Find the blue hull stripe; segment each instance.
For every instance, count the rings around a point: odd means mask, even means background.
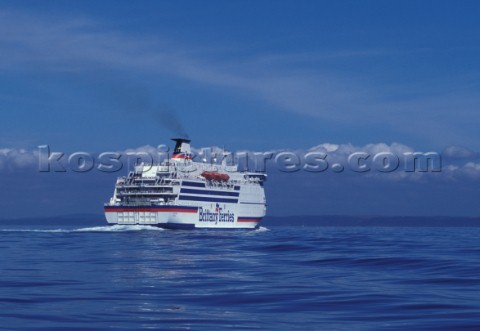
[[[167,229],[194,229],[195,227],[195,225],[194,224],[176,223],[163,223],[156,226]]]
[[[183,181],[182,184],[182,186],[200,187],[205,187],[205,183],[199,182],[193,182]]]
[[[192,189],[182,188],[180,192],[181,193],[199,194],[202,195],[211,195],[230,196],[237,197],[239,196],[239,192],[218,191],[208,190],[204,190]]]
[[[179,200],[199,201],[208,202],[212,202],[231,203],[238,203],[238,199],[218,198],[208,197],[190,196],[180,195]]]
[[[182,184],[182,186],[196,187],[200,187],[205,188],[205,183],[201,182],[195,182],[183,181]],[[235,184],[234,189],[235,191],[239,191],[240,190],[240,186],[236,185]]]

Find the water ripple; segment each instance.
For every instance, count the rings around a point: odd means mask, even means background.
[[[455,228],[297,228],[281,227],[261,228],[254,231],[172,231],[143,226],[89,227],[72,227],[50,228],[37,227],[13,227],[1,229],[0,317],[2,330],[98,330],[113,329],[280,330],[476,330],[480,324],[480,254],[479,229]]]

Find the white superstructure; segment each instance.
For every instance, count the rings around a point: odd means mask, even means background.
[[[132,224],[150,225],[168,228],[243,228],[250,229],[257,228],[260,221],[266,214],[266,201],[263,185],[267,175],[262,173],[241,172],[237,170],[237,166],[227,165],[225,161],[220,164],[210,164],[192,161],[189,139],[172,139],[177,143],[171,158],[157,165],[150,166],[138,165],[126,176],[117,179],[113,196],[104,207],[107,222],[112,225],[117,224]]]

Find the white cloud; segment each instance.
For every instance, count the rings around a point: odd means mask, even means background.
[[[125,155],[132,154],[137,154],[146,153],[153,156],[154,155],[158,155],[159,151],[159,149],[153,146],[149,145],[145,145],[137,148],[132,148],[117,152],[121,154],[127,154]]]
[[[356,146],[352,144],[337,144],[325,143],[316,146],[309,149],[309,151],[314,151],[323,153],[327,154],[327,157],[330,163],[340,163],[344,164],[347,160],[349,155],[358,152],[363,152],[373,156],[373,155],[384,152],[391,153],[400,157],[405,153],[412,152],[415,150],[408,146],[401,144],[397,143],[393,143],[390,145],[383,143],[379,143],[369,144],[362,146]]]
[[[473,151],[467,148],[460,146],[447,146],[442,153],[442,156],[453,159],[469,159],[478,157],[478,153],[476,153]]]
[[[405,172],[403,168],[404,161],[403,157],[404,153],[416,152],[412,147],[398,143],[387,144],[383,143],[375,143],[362,146],[357,146],[350,144],[342,144],[324,143],[315,146],[309,149],[292,151],[297,153],[302,156],[309,152],[321,152],[327,155],[326,159],[330,167],[336,163],[348,166],[347,162],[348,158],[352,153],[359,152],[363,152],[371,155],[370,160],[376,153],[391,153],[399,157],[401,165],[398,169],[390,173],[382,173],[373,169],[366,173],[362,173],[362,176],[370,178],[373,177],[383,180],[391,180],[395,181],[410,180],[416,181],[428,178],[434,180],[480,179],[480,163],[465,160],[462,164],[458,159],[452,160],[449,159],[443,160],[441,172]],[[13,148],[0,148],[0,172],[7,173],[21,171],[37,171],[39,164],[39,151]],[[152,156],[155,163],[160,151],[158,147],[148,145],[135,148],[131,148],[116,152],[122,155],[146,153]],[[223,154],[223,148],[217,146],[198,148],[192,146],[193,153],[200,153],[204,148],[209,149],[214,153]],[[255,151],[229,151],[235,153],[255,153]],[[276,154],[280,152],[290,150],[273,150],[267,151]],[[347,170],[344,174],[355,174],[354,172]],[[326,173],[333,173],[330,168]],[[455,161],[453,164],[449,161]],[[68,158],[67,154],[64,158]]]
[[[31,151],[23,149],[7,148],[0,148],[0,170],[10,170],[8,171],[17,170],[22,170],[29,169],[35,166],[38,166],[38,151]]]
[[[466,164],[456,170],[456,172],[469,177],[473,179],[480,179],[480,163],[468,162]]]
[[[326,154],[326,160],[330,168],[326,173],[332,173],[331,166],[336,163],[342,164],[347,170],[341,173],[353,175],[359,174],[349,170],[348,159],[350,155],[357,152],[366,153],[370,156],[367,162],[372,171],[361,173],[361,176],[367,178],[376,178],[380,180],[399,181],[441,180],[452,180],[469,178],[480,179],[480,163],[469,162],[457,164],[449,163],[448,159],[442,159],[441,171],[437,172],[432,172],[431,164],[426,172],[420,171],[405,171],[405,163],[412,161],[405,154],[417,152],[422,153],[422,152],[404,144],[396,143],[389,144],[383,143],[374,143],[361,146],[356,146],[352,144],[342,144],[324,143],[305,150],[273,150],[267,151],[275,155],[281,152],[287,151],[295,153],[299,156],[302,157],[309,152],[318,152]],[[400,163],[398,168],[394,171],[385,173],[375,170],[372,160],[374,156],[379,153],[390,153],[398,157]],[[214,152],[221,153],[222,149],[218,147],[211,147]],[[256,151],[241,151],[249,153],[253,156]],[[192,148],[195,151],[200,151],[201,149]],[[417,163],[417,170],[421,167]],[[433,151],[422,151],[428,153]],[[441,159],[442,154],[438,153]]]
[[[325,153],[334,152],[338,150],[340,146],[336,144],[327,143],[323,143],[323,144],[318,145],[311,148],[310,151],[320,151]]]

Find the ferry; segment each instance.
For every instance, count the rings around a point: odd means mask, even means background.
[[[242,171],[238,171],[238,165],[228,165],[225,156],[221,163],[210,163],[193,161],[189,139],[179,138],[174,138],[175,146],[171,157],[155,165],[137,164],[127,176],[119,177],[116,182],[113,194],[109,202],[104,205],[105,216],[109,225],[148,225],[174,229],[214,228],[223,229],[255,229],[259,227],[259,223],[266,213],[266,199],[264,191],[264,183],[268,177],[265,173]]]

